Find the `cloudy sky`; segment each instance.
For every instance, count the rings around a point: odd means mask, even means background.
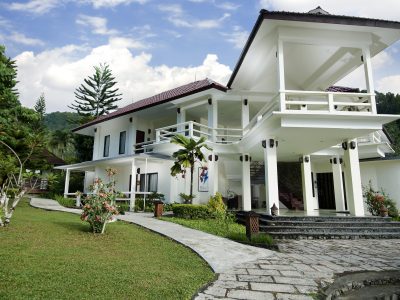
[[[93,74],[93,66],[103,62],[109,63],[124,98],[119,107],[176,86],[207,77],[226,84],[240,54],[242,48],[257,18],[260,9],[306,12],[319,5],[331,13],[336,14],[388,19],[400,21],[400,0],[365,1],[361,0],[189,0],[49,0],[1,0],[0,5],[0,43],[6,45],[6,54],[17,61],[20,98],[23,105],[32,107],[41,93],[45,94],[48,112],[70,110],[66,107],[74,101],[74,91],[87,76]],[[390,91],[400,93],[400,43],[396,43],[373,60],[376,89],[383,92]],[[340,83],[359,87],[362,77],[359,72]]]

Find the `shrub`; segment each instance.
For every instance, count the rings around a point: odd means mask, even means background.
[[[85,200],[85,204],[83,207],[83,211],[81,216],[81,220],[89,223],[93,233],[104,233],[105,229],[107,223],[112,220],[113,215],[117,215],[118,211],[115,205],[115,200],[118,194],[115,190],[115,184],[114,175],[116,174],[116,170],[108,168],[107,171],[109,182],[105,185],[100,178],[95,179],[94,184],[90,189],[94,192],[92,195],[88,195]]]
[[[184,193],[180,193],[179,195],[183,200],[185,204],[192,204],[193,199],[197,196],[193,195],[188,195]]]
[[[388,215],[392,217],[397,217],[399,214],[398,210],[394,201],[385,193],[383,189],[381,189],[381,192],[375,191],[372,187],[371,181],[369,185],[363,187],[363,195],[365,199],[365,203],[367,204],[367,210],[374,216],[379,216],[381,207],[383,206],[388,209]]]
[[[63,196],[59,195],[55,195],[54,198],[60,205],[65,207],[72,208],[76,208],[76,199],[70,198],[66,198]]]
[[[190,219],[208,219],[213,217],[213,215],[210,211],[208,207],[205,205],[182,204],[181,204],[173,204],[172,207],[173,212],[175,217],[179,218]]]
[[[218,191],[215,195],[216,196],[211,196],[208,202],[207,206],[212,214],[217,218],[224,218],[226,214],[226,206],[223,201],[222,196]]]

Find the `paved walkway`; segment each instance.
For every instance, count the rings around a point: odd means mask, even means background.
[[[307,240],[285,241],[279,242],[280,252],[271,251],[247,246],[175,224],[151,218],[151,214],[130,213],[124,216],[119,216],[119,219],[137,224],[167,236],[191,248],[206,260],[218,275],[218,279],[197,295],[194,299],[249,299],[278,300],[291,299],[295,300],[306,299],[312,300],[311,294],[317,292],[318,288],[323,287],[333,282],[334,275],[345,272],[369,270],[400,270],[400,240]],[[32,199],[30,205],[46,209],[80,213],[79,210],[67,209],[50,200]]]

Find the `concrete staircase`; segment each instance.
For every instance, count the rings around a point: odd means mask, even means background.
[[[381,239],[400,238],[400,222],[393,222],[390,218],[374,217],[357,217],[345,216],[341,217],[329,216],[318,216],[303,217],[293,216],[272,216],[264,214],[260,214],[260,231],[265,232],[278,239],[346,239],[371,238]]]

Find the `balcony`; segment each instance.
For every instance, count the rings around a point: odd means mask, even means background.
[[[152,152],[155,144],[169,143],[172,137],[178,134],[184,135],[189,138],[200,139],[198,138],[204,137],[210,142],[221,144],[231,144],[239,142],[242,138],[243,134],[243,130],[236,128],[212,128],[202,124],[191,121],[181,123],[169,126],[156,129],[156,139],[154,140],[136,144],[134,145],[134,149],[135,153]]]
[[[376,114],[375,94],[371,93],[332,92],[317,91],[286,90],[280,93],[281,106],[281,111],[305,111],[322,113],[320,112],[339,113],[353,113]]]

